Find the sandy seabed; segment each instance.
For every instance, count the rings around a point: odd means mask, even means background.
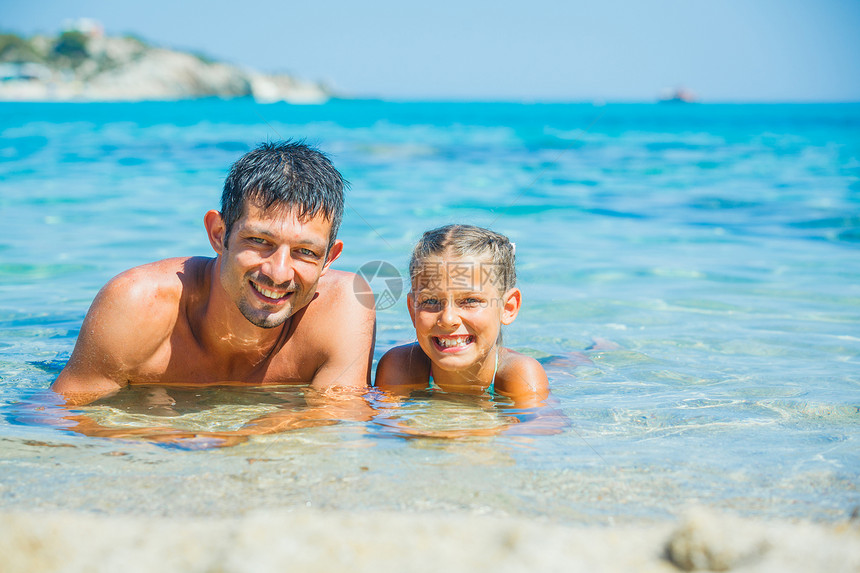
[[[292,571],[408,572],[631,571],[725,570],[767,572],[860,572],[860,522],[854,521],[827,525],[804,522],[748,520],[701,510],[690,512],[678,523],[620,526],[568,526],[530,519],[452,515],[304,510],[295,512],[260,512],[234,518],[179,518],[111,516],[63,512],[9,512],[0,514],[0,569],[6,573],[29,572],[247,572]]]

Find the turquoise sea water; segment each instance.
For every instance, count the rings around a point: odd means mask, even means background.
[[[860,501],[860,105],[556,105],[333,102],[318,107],[212,101],[155,104],[0,104],[0,480],[0,508],[54,508],[153,513],[227,513],[263,507],[451,511],[538,516],[575,521],[661,518],[692,502],[754,515],[832,520],[846,517]],[[413,243],[424,229],[454,221],[492,226],[515,240],[525,308],[505,334],[506,344],[546,361],[555,406],[571,423],[561,434],[547,436],[511,435],[451,440],[408,438],[387,430],[392,418],[421,429],[477,428],[503,424],[506,404],[419,395],[396,410],[369,393],[375,418],[263,437],[229,448],[190,452],[137,441],[87,437],[35,422],[32,407],[52,409],[44,392],[68,358],[89,304],[104,281],[130,266],[170,256],[210,255],[201,217],[216,205],[229,164],[261,140],[303,137],[327,151],[352,185],[341,236],[347,246],[336,268],[355,271],[370,261],[388,261],[402,271]],[[164,409],[130,393],[82,411],[114,426],[161,424],[227,430],[285,403],[301,409],[305,397],[295,389],[256,390],[172,391],[173,406]],[[376,356],[414,336],[403,302],[380,312]]]

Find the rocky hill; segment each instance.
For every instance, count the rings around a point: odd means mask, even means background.
[[[250,96],[261,102],[322,103],[331,97],[330,91],[320,84],[297,79],[291,76],[265,74],[214,61],[203,56],[153,46],[140,39],[132,37],[109,37],[97,32],[69,30],[56,37],[38,36],[27,38],[12,34],[0,34],[0,101],[147,101],[191,99],[207,97],[233,98]]]

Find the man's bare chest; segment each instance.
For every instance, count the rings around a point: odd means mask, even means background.
[[[153,355],[130,374],[129,382],[133,384],[202,385],[235,384],[259,385],[290,384],[309,384],[320,366],[298,337],[285,341],[279,341],[271,348],[246,349],[242,352],[230,353],[206,348],[190,331],[185,325],[179,325]]]

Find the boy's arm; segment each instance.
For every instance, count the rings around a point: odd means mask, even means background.
[[[68,404],[82,405],[112,393],[127,385],[130,372],[151,356],[159,347],[169,333],[176,316],[175,304],[171,305],[169,289],[159,289],[146,269],[140,267],[125,272],[111,280],[98,294],[92,304],[82,325],[72,356],[52,386],[52,390],[64,397]]]
[[[504,348],[507,357],[505,366],[498,374],[495,386],[497,391],[513,399],[517,407],[524,408],[542,407],[549,395],[549,382],[545,371],[540,363],[535,359]]]
[[[429,381],[430,363],[426,356],[420,348],[417,343],[412,343],[390,349],[380,360],[376,368],[375,386],[380,389],[397,395],[408,395],[411,391],[427,389]]]
[[[517,422],[508,426],[503,432],[509,435],[547,435],[560,433],[571,426],[570,419],[557,407],[557,401],[551,396],[547,374],[542,365],[535,359],[506,349],[507,363],[496,383],[496,388],[500,393],[513,399],[514,407],[513,417]]]

